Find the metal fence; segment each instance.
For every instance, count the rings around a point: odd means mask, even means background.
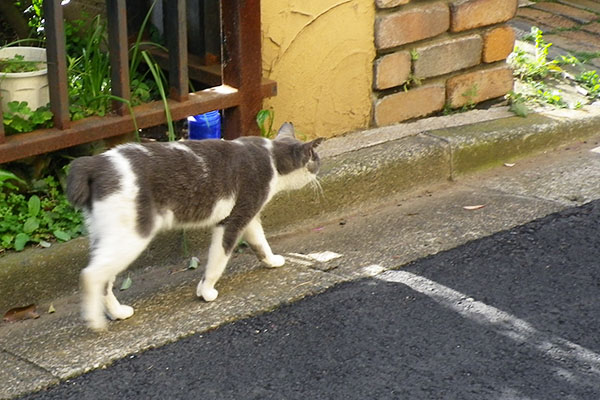
[[[260,0],[221,0],[221,69],[205,68],[194,61],[194,56],[188,56],[186,10],[186,0],[171,0],[163,2],[168,53],[162,57],[163,64],[169,72],[169,108],[173,121],[218,109],[224,110],[223,137],[228,139],[259,133],[254,118],[261,107],[262,99],[276,94],[276,82],[262,78],[261,67]],[[65,36],[61,0],[45,0],[44,5],[50,103],[54,124],[53,128],[6,136],[0,123],[0,163],[3,163],[102,139],[117,137],[134,131],[134,118],[139,129],[166,123],[165,109],[162,101],[147,103],[133,108],[133,117],[123,101],[115,101],[113,105],[114,113],[103,117],[90,117],[76,121],[70,121],[67,87],[67,69],[65,53]],[[106,0],[112,87],[112,95],[124,99],[130,99],[127,31],[127,17],[125,0]],[[213,86],[207,89],[189,93],[189,76]]]

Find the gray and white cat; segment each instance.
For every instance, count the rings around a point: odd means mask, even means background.
[[[119,303],[112,290],[115,277],[137,258],[158,231],[175,227],[213,227],[212,236],[204,278],[199,282],[196,293],[206,301],[214,301],[218,295],[215,285],[222,274],[238,240],[242,238],[249,244],[260,260],[270,267],[280,267],[286,262],[283,256],[273,254],[264,234],[259,217],[260,212],[273,196],[280,191],[300,188],[315,180],[321,162],[315,150],[322,138],[304,144],[296,139],[292,124],[284,123],[274,140],[256,137],[244,137],[231,141],[211,140],[121,145],[100,155],[78,158],[72,162],[68,178],[67,193],[69,201],[84,212],[90,238],[90,262],[81,272],[83,297],[82,312],[88,326],[96,330],[105,329],[107,324],[104,312],[113,319],[126,319],[133,315],[133,308]]]

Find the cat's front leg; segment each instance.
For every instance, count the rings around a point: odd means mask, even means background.
[[[273,268],[283,266],[285,263],[285,258],[280,255],[274,255],[266,239],[260,220],[256,217],[249,223],[244,232],[243,237],[248,243],[255,253],[259,260],[269,267]]]
[[[111,319],[116,320],[122,320],[126,319],[130,317],[134,314],[134,310],[131,306],[125,305],[120,304],[116,298],[113,291],[113,284],[116,277],[112,277],[108,284],[107,291],[104,299],[104,303],[107,313]]]
[[[221,276],[225,268],[230,256],[230,250],[229,252],[224,248],[223,239],[225,227],[221,226],[216,226],[213,231],[204,278],[198,284],[196,293],[198,297],[202,297],[205,301],[210,302],[215,300],[218,296],[218,292],[214,287],[216,283]]]

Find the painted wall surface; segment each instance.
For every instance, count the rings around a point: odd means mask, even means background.
[[[278,82],[278,95],[264,101],[264,108],[272,108],[275,113],[275,130],[285,121],[293,122],[297,130],[309,137],[322,136],[327,137],[368,127],[371,122],[373,61],[375,55],[373,25],[375,14],[374,0],[262,0],[261,5],[262,31],[263,75]]]

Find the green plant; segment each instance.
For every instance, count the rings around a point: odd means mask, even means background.
[[[9,249],[20,251],[29,243],[36,243],[46,247],[51,245],[49,241],[54,240],[66,241],[81,234],[83,229],[82,218],[81,214],[72,208],[63,194],[58,181],[52,175],[28,184],[10,171],[0,170],[0,252]]]
[[[531,33],[535,41],[535,54],[532,58],[523,50],[516,46],[509,60],[513,67],[514,75],[525,81],[540,80],[545,78],[552,74],[559,73],[563,70],[558,65],[557,61],[553,60],[548,60],[548,50],[552,45],[552,43],[546,43],[543,39],[543,33],[538,27],[531,27]]]
[[[270,109],[263,109],[258,112],[256,117],[256,121],[261,133],[261,136],[267,138],[273,138],[276,133],[273,129],[274,115],[274,111]]]
[[[600,78],[595,70],[590,70],[592,71],[587,71],[580,74],[575,79],[587,92],[587,97],[592,100],[600,98]]]
[[[419,54],[417,49],[412,49],[408,52],[410,53],[411,61],[417,61],[419,58]]]
[[[25,60],[23,55],[16,54],[13,58],[4,59],[0,59],[0,72],[5,73],[11,73],[30,72],[39,70],[43,68],[44,64],[38,61],[33,61]]]
[[[527,99],[523,94],[514,92],[515,91],[511,91],[504,97],[509,101],[510,107],[509,105],[509,110],[517,115],[521,117],[525,117],[529,114],[530,110],[526,105]]]
[[[33,131],[34,129],[45,128],[51,126],[53,114],[49,110],[47,106],[41,107],[33,111],[29,107],[26,102],[22,102],[12,101],[7,104],[7,110],[3,112],[3,123],[7,134],[21,133]]]

